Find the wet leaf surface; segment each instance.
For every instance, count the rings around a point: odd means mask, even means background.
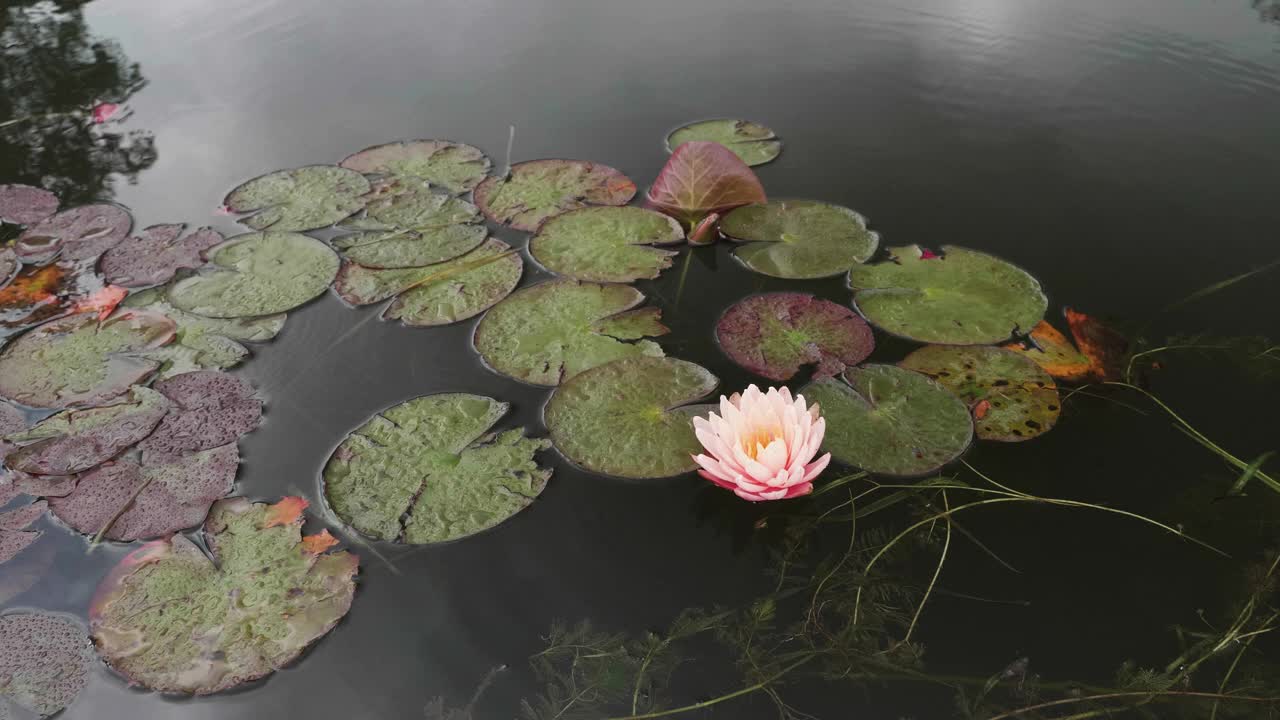
[[[211,318],[229,318],[270,315],[286,312],[323,294],[336,275],[340,264],[337,255],[325,244],[301,234],[285,232],[244,233],[208,251],[210,266],[197,275],[180,280],[169,288],[166,299],[178,309]]]
[[[284,313],[255,317],[223,319],[208,318],[179,310],[168,303],[161,287],[131,294],[120,306],[158,313],[173,321],[177,328],[175,339],[169,345],[142,353],[146,357],[163,363],[157,377],[163,378],[203,369],[226,369],[236,366],[251,354],[242,343],[271,341],[283,328],[287,317]]]
[[[135,353],[160,347],[171,340],[176,330],[174,323],[162,315],[136,310],[120,310],[101,323],[94,312],[76,314],[41,325],[19,336],[0,351],[0,395],[23,405],[40,408],[80,407],[98,405],[119,396],[154,373],[160,363],[139,357]]]
[[[668,151],[674,150],[684,143],[692,141],[710,141],[724,145],[749,166],[756,166],[770,162],[780,154],[783,145],[770,128],[751,121],[727,119],[712,119],[688,124],[670,132],[666,141]]]
[[[942,257],[925,258],[919,245],[890,248],[891,259],[870,265],[858,265],[850,270],[849,282],[854,292],[855,306],[868,321],[886,332],[919,342],[963,345],[1001,343],[1016,332],[1029,330],[1042,320],[1048,302],[1037,280],[1023,270],[991,255],[963,248],[944,246]]]
[[[648,191],[646,198],[647,206],[676,218],[688,228],[693,228],[706,216],[749,204],[767,202],[764,189],[751,169],[729,149],[715,142],[693,141],[680,145],[673,153]]]
[[[1007,344],[1005,348],[1030,358],[1054,378],[1070,381],[1111,381],[1121,377],[1123,364],[1129,349],[1128,340],[1120,333],[1093,317],[1069,308],[1063,308],[1075,345],[1047,321],[1041,321],[1029,334],[1030,348],[1018,342]]]
[[[443,262],[467,253],[481,244],[488,234],[481,214],[475,206],[461,199],[433,193],[424,188],[391,191],[387,197],[370,202],[365,216],[342,224],[344,228],[364,231],[336,238],[332,242],[348,259],[370,268],[408,268]]]
[[[225,241],[223,236],[211,228],[202,228],[183,236],[185,224],[164,224],[147,227],[135,237],[123,241],[106,252],[101,259],[99,270],[108,283],[130,288],[150,287],[168,282],[180,269],[194,269],[204,265],[203,252]]]
[[[8,455],[8,465],[15,470],[36,475],[69,475],[85,471],[115,457],[148,436],[169,412],[170,402],[165,396],[155,390],[140,385],[130,389],[130,397],[108,406],[62,411],[38,423],[28,430],[8,435],[5,440],[22,446]]]
[[[38,476],[21,473],[13,473],[13,487],[17,492],[35,497],[51,498],[56,497],[64,497],[74,490],[76,478],[72,476]]]
[[[248,181],[231,191],[224,200],[224,206],[233,213],[254,213],[238,220],[255,230],[302,231],[326,227],[353,214],[365,206],[364,195],[370,191],[370,184],[359,172],[328,165],[314,165],[270,173]]]
[[[738,242],[747,243],[733,250],[735,257],[752,270],[770,276],[791,279],[811,279],[841,274],[872,257],[878,247],[879,236],[867,229],[865,219],[854,211],[840,206],[808,200],[776,200],[771,202],[740,207],[728,213],[720,222],[720,232]]]
[[[182,535],[148,544],[126,557],[99,586],[90,611],[91,632],[101,658],[133,683],[161,692],[205,694],[221,691],[265,676],[294,660],[311,644],[330,631],[351,607],[358,558],[349,552],[315,554],[308,551],[301,534],[302,516],[282,524],[265,527],[271,506],[234,497],[215,504],[204,527],[204,539],[213,554],[212,560]]]
[[[670,266],[675,252],[655,247],[680,243],[684,240],[684,232],[676,220],[660,213],[640,208],[625,206],[584,208],[563,213],[544,222],[530,242],[529,249],[533,257],[548,270],[559,275],[597,282],[632,282],[640,278],[653,279]]]
[[[40,538],[43,533],[39,531],[28,531],[27,528],[44,514],[47,504],[43,501],[38,501],[9,510],[0,512],[0,564],[7,563]],[[12,490],[9,499],[0,494],[0,506],[8,503],[17,492]],[[0,673],[0,688],[3,688],[3,675]],[[11,568],[5,568],[5,574],[11,572]]]
[[[973,425],[968,408],[957,396],[927,376],[894,366],[867,365],[847,370],[842,376],[809,384],[801,391],[806,400],[818,403],[827,425],[823,448],[841,461],[873,473],[895,476],[918,476],[932,472],[957,458],[971,444]]]
[[[1004,349],[984,346],[927,346],[912,353],[899,363],[904,368],[925,374],[953,392],[969,405],[974,414],[976,436],[981,439],[1011,442],[1029,439],[1049,431],[1057,421],[1060,410],[1060,398],[1053,379],[1030,359]]]
[[[706,407],[683,407],[703,399],[717,387],[719,380],[702,366],[672,358],[639,357],[621,360],[590,369],[568,380],[553,393],[544,410],[544,418],[556,448],[572,462],[590,471],[628,478],[662,478],[688,472],[696,467],[691,457],[701,449],[692,427],[692,414]]]
[[[17,239],[14,246],[19,258],[27,263],[41,264],[57,256],[64,261],[80,264],[88,264],[125,239],[132,227],[133,218],[125,208],[114,204],[100,203],[66,209],[39,223],[28,227]]]
[[[72,703],[87,684],[90,668],[94,660],[93,649],[83,625],[69,617],[45,612],[15,612],[0,615],[0,713],[6,701],[44,717],[56,713]]]
[[[0,184],[0,223],[8,223],[20,225],[32,225],[42,221],[56,213],[60,203],[58,197],[48,190],[23,184]]]
[[[338,517],[358,531],[373,538],[419,544],[453,540],[493,527],[531,504],[545,487],[552,471],[539,467],[533,455],[551,445],[544,439],[526,438],[520,429],[487,435],[510,406],[487,397],[467,394],[437,394],[417,398],[392,407],[353,431],[336,449],[323,472],[326,498]]]
[[[262,403],[249,383],[238,377],[222,372],[207,370],[181,374],[155,383],[154,388],[172,403],[171,409],[152,434],[140,444],[147,462],[164,457],[175,458],[195,451],[206,450],[237,441],[240,437],[256,429],[260,422]]]
[[[773,380],[784,381],[793,377],[803,365],[815,364],[814,379],[833,377],[870,356],[875,344],[873,333],[865,321],[849,308],[802,293],[773,293],[748,297],[729,308],[716,325],[716,336],[722,350],[736,363],[754,373]]]
[[[558,214],[590,205],[625,205],[635,194],[637,186],[617,169],[601,164],[577,160],[549,159],[513,164],[509,178],[489,176],[475,188],[473,199],[485,215],[495,222],[528,232],[534,232],[544,220]]]
[[[567,280],[552,280],[521,289],[493,307],[478,324],[474,339],[475,346],[489,367],[502,374],[533,384],[556,385],[590,368],[627,357],[662,356],[662,349],[652,341],[623,342],[616,338],[634,339],[640,334],[654,336],[667,333],[653,309],[636,309],[644,300],[644,295],[630,286],[597,284]],[[641,317],[640,326],[636,324],[636,315]]]
[[[442,140],[414,140],[384,144],[371,147],[349,156],[340,163],[341,167],[368,175],[389,176],[422,180],[456,194],[473,189],[487,174],[491,166],[489,159],[478,148],[465,144]]]

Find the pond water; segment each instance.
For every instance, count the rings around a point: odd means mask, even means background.
[[[1054,322],[1068,305],[1140,333],[1155,348],[1174,335],[1280,336],[1274,270],[1167,311],[1172,302],[1280,257],[1280,9],[1250,0],[762,2],[410,2],[68,0],[6,3],[0,23],[6,42],[0,121],[127,96],[129,115],[106,140],[58,128],[43,134],[3,128],[0,182],[44,183],[71,203],[110,198],[132,209],[138,226],[181,221],[234,235],[244,229],[214,209],[240,181],[277,169],[332,162],[369,145],[405,138],[447,138],[479,146],[501,167],[511,125],[515,160],[566,156],[608,163],[646,187],[668,158],[662,140],[674,126],[705,117],[744,117],[769,124],[786,143],[780,158],[755,170],[771,196],[820,199],[858,209],[888,245],[958,245],[990,252],[1030,271],[1046,289]],[[1054,431],[1027,443],[977,443],[964,459],[992,478],[1031,494],[1105,505],[1150,517],[1222,549],[1228,558],[1137,520],[1090,509],[1018,503],[966,510],[912,640],[924,646],[922,666],[839,678],[826,659],[793,671],[761,691],[674,717],[964,718],[957,686],[972,700],[997,675],[1001,707],[1013,708],[1124,685],[1121,665],[1163,669],[1202,636],[1219,637],[1237,616],[1249,571],[1277,548],[1280,496],[1254,480],[1243,497],[1224,497],[1241,472],[1185,434],[1142,394],[1109,387],[1070,398]],[[530,665],[557,620],[610,633],[664,632],[684,608],[743,607],[774,591],[776,557],[797,517],[822,511],[841,490],[809,500],[751,505],[689,474],[669,480],[620,481],[577,469],[550,451],[554,476],[537,503],[497,529],[456,542],[418,548],[360,543],[359,591],[349,616],[293,666],[235,692],[185,700],[133,689],[99,666],[65,719],[420,718],[434,697],[461,709],[493,667],[503,666],[467,718],[514,718],[548,688]],[[283,333],[235,372],[256,386],[267,406],[263,426],[242,440],[238,493],[257,499],[302,494],[319,510],[319,473],[338,442],[373,414],[414,396],[453,391],[490,395],[514,406],[502,425],[544,434],[540,411],[550,392],[489,372],[470,347],[475,321],[422,330],[379,320],[377,308],[350,309],[330,293],[292,314]],[[661,342],[667,353],[708,367],[726,392],[760,381],[719,352],[711,328],[723,309],[750,293],[798,288],[847,305],[843,278],[790,282],[748,272],[720,244],[695,250],[656,280],[637,283],[673,330]],[[1280,382],[1241,371],[1227,352],[1208,350],[1162,354],[1146,386],[1203,434],[1247,462],[1280,447]],[[4,605],[84,615],[98,581],[131,548],[109,544],[85,553],[85,539],[44,518],[45,537],[0,572],[10,578],[48,561],[50,570]],[[704,702],[764,680],[709,631],[678,644],[658,708]],[[1264,633],[1246,648],[1230,689],[1256,697],[1280,692],[1276,640]],[[931,580],[943,536],[940,526],[893,565],[893,580],[917,592]],[[859,519],[867,548],[937,510],[936,496]],[[1165,691],[1216,691],[1241,639]],[[812,560],[841,557],[850,536],[847,521],[813,530]],[[1162,701],[1112,717],[1209,717],[1210,705]],[[781,599],[773,640],[796,631],[813,588]],[[1223,703],[1217,717],[1277,717],[1280,703]],[[592,693],[559,717],[625,717],[631,705],[591,706]],[[872,360],[895,363],[914,345],[882,336]],[[1085,703],[1017,717],[1065,717],[1105,706]],[[522,248],[526,234],[498,227],[495,236]],[[526,260],[525,285],[550,276]],[[878,644],[889,649],[905,628],[893,624]],[[1261,594],[1259,622],[1280,598]],[[901,647],[873,662],[897,663]]]

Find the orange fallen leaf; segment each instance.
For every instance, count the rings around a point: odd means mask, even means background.
[[[294,523],[301,517],[304,510],[309,506],[309,502],[303,498],[294,496],[287,496],[271,506],[267,510],[263,527],[265,529],[280,525],[286,525]]]
[[[989,400],[984,399],[975,404],[972,411],[975,419],[982,420],[988,412],[991,406],[991,404]]]
[[[78,301],[72,309],[73,313],[96,310],[98,314],[99,321],[105,320],[128,294],[128,289],[115,285],[108,285]]]
[[[303,537],[301,543],[305,552],[315,555],[322,553],[338,544],[338,539],[331,535],[326,528],[317,534]]]
[[[1042,320],[1029,335],[1032,347],[1028,348],[1019,342],[1007,344],[1005,348],[1024,355],[1034,361],[1053,377],[1061,380],[1074,381],[1090,380],[1101,381],[1116,379],[1120,376],[1122,362],[1129,345],[1122,335],[1089,315],[1065,307],[1064,312],[1074,343],[1048,322]]]
[[[0,309],[26,308],[36,304],[54,299],[63,286],[66,274],[64,269],[56,265],[48,265],[29,271],[25,271],[14,277],[12,281],[0,291]]]

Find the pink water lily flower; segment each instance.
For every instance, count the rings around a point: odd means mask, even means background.
[[[720,398],[720,416],[713,412],[707,418],[695,417],[693,421],[697,437],[707,452],[693,457],[703,477],[749,501],[777,500],[805,495],[813,490],[812,482],[829,464],[831,457],[829,452],[811,463],[820,446],[825,432],[825,420],[820,417],[818,404],[806,408],[803,396],[793,397],[787,388],[771,388],[764,394],[753,383],[744,393]]]

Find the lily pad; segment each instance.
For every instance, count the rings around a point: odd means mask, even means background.
[[[85,630],[76,619],[46,612],[15,612],[0,616],[0,713],[7,701],[43,717],[55,714],[73,702],[87,684],[91,665],[94,660],[93,648]]]
[[[160,363],[139,357],[136,353],[160,347],[172,339],[177,326],[165,316],[138,310],[123,310],[100,322],[96,312],[79,313],[41,325],[23,334],[0,351],[0,395],[28,407],[49,408],[77,407],[99,405],[121,395],[154,373]]]
[[[103,537],[118,541],[130,541],[160,537],[198,525],[204,520],[212,504],[232,492],[239,463],[239,453],[235,442],[176,458],[159,458],[146,454],[142,464],[127,458],[108,463],[80,476],[73,491],[63,497],[49,499],[51,512],[69,526],[85,535],[95,535],[107,527]]]
[[[489,172],[491,163],[481,150],[470,145],[442,140],[413,140],[385,144],[371,147],[349,156],[340,163],[341,167],[368,175],[391,176],[420,179],[433,185],[443,187],[456,194],[473,189]]]
[[[1037,280],[1020,268],[987,254],[954,246],[944,246],[941,257],[922,250],[918,245],[890,248],[890,259],[876,264],[856,266],[850,270],[849,283],[855,292],[854,301],[857,308],[868,321],[886,332],[918,342],[965,345],[998,343],[1008,339],[1013,333],[1029,331],[1041,320],[1047,307],[1047,300]]]
[[[845,272],[873,256],[879,244],[879,235],[867,229],[864,218],[849,208],[810,200],[776,200],[738,208],[725,215],[720,224],[721,233],[733,240],[746,244],[735,249],[734,256],[752,270],[770,276],[791,279],[807,279],[834,276]]]
[[[1053,379],[1032,360],[1005,349],[985,346],[928,346],[916,350],[899,363],[902,367],[927,375],[952,391],[971,406],[975,420],[975,431],[979,439],[1011,442],[1029,439],[1048,431],[1057,421],[1060,409],[1060,398]]]
[[[338,272],[340,262],[336,254],[322,242],[297,233],[283,232],[243,233],[208,251],[207,257],[213,267],[173,284],[168,291],[168,301],[179,309],[210,318],[228,318],[270,315],[289,311],[323,294]]]
[[[154,312],[169,318],[177,325],[175,340],[166,346],[142,353],[146,357],[163,363],[157,377],[164,378],[201,369],[227,369],[237,365],[251,354],[242,343],[271,341],[283,328],[287,317],[284,313],[255,317],[223,319],[208,318],[180,310],[167,303],[163,289],[157,288],[133,293],[121,303],[121,307],[130,307]]]
[[[44,189],[22,184],[0,184],[0,223],[8,223],[20,225],[31,225],[42,221],[56,213],[59,206],[59,198],[53,193]]]
[[[153,225],[143,230],[139,235],[108,250],[102,257],[99,270],[109,283],[130,288],[150,287],[168,282],[178,270],[198,268],[204,264],[203,253],[224,241],[223,236],[211,228],[205,227],[183,236],[186,224]]]
[[[17,239],[14,246],[19,258],[26,263],[39,264],[58,256],[63,260],[74,263],[89,263],[125,239],[132,227],[133,219],[127,210],[120,206],[106,203],[98,203],[67,209],[37,224],[28,227]]]
[[[622,358],[642,356],[662,357],[662,349],[652,341],[621,342],[644,336],[662,335],[669,331],[659,321],[656,309],[636,309],[644,300],[644,295],[632,287],[581,282],[570,280],[552,280],[521,289],[493,307],[477,326],[473,342],[486,363],[497,372],[533,384],[556,385],[588,369]]]
[[[16,252],[10,246],[0,246],[0,289],[4,288],[16,274],[20,264],[18,260]]]
[[[453,540],[493,527],[531,504],[544,488],[552,472],[537,465],[534,454],[551,446],[547,440],[526,438],[520,429],[486,435],[510,406],[487,397],[465,394],[438,394],[417,398],[390,408],[353,431],[334,452],[323,472],[326,499],[338,517],[361,533],[378,539],[420,544]]]
[[[624,206],[636,193],[636,185],[618,170],[602,164],[576,160],[548,159],[513,164],[507,177],[488,177],[475,188],[473,198],[485,215],[495,222],[523,231],[535,232],[544,220],[560,213],[592,205]]]
[[[69,475],[85,471],[115,457],[148,436],[164,418],[170,407],[170,401],[158,391],[142,386],[133,386],[128,401],[107,406],[63,411],[47,418],[26,431],[9,435],[4,439],[23,446],[10,454],[7,461],[10,467],[19,471],[39,475]]]
[[[864,320],[846,307],[802,293],[773,293],[748,297],[729,308],[716,325],[716,337],[722,349],[736,363],[756,374],[773,380],[784,381],[794,376],[803,365],[815,364],[814,379],[832,377],[861,362],[870,355],[875,345],[873,333]]]
[[[687,124],[671,132],[665,140],[669,153],[688,141],[709,141],[718,143],[728,148],[749,166],[757,166],[774,160],[781,153],[782,143],[771,129],[758,123],[744,120],[714,119]]]
[[[27,531],[28,527],[43,515],[47,506],[44,501],[37,501],[18,508],[0,513],[0,564],[7,563],[36,541],[43,533],[39,531]],[[9,500],[4,498],[5,491],[0,487],[0,505],[6,504]],[[3,688],[3,672],[0,670],[0,688]],[[13,495],[19,494],[13,491]]]
[[[224,206],[233,213],[254,213],[238,220],[255,230],[302,231],[326,227],[353,214],[364,207],[366,194],[370,191],[370,184],[361,173],[331,165],[314,165],[273,172],[248,181],[231,191],[224,200]]]
[[[204,527],[205,542],[213,554],[212,560],[182,534],[149,544],[128,555],[99,586],[90,610],[91,633],[101,658],[131,682],[159,692],[210,694],[264,677],[294,660],[311,644],[328,633],[350,609],[359,559],[349,552],[323,553],[314,550],[328,544],[311,542],[301,536],[303,500],[289,497],[274,506],[236,498],[216,502]]]
[[[154,388],[172,403],[172,408],[156,429],[140,446],[149,462],[154,456],[178,456],[235,442],[242,436],[254,430],[260,424],[262,403],[249,383],[238,377],[222,372],[208,370],[182,374],[157,382]]]
[[[382,269],[415,267],[443,262],[467,253],[483,243],[487,235],[479,209],[464,200],[423,190],[403,193],[370,203],[365,217],[343,224],[344,228],[366,230],[334,239],[333,244],[349,259],[363,266]]]
[[[530,242],[529,249],[532,256],[547,269],[557,274],[584,280],[603,282],[631,282],[641,278],[652,279],[671,266],[675,252],[654,247],[679,243],[684,240],[684,231],[675,219],[657,212],[635,207],[586,207],[564,213],[545,221]]]
[[[1124,335],[1091,316],[1068,307],[1063,310],[1075,345],[1047,321],[1041,321],[1029,334],[1030,348],[1017,342],[1004,345],[1007,349],[1030,358],[1053,377],[1068,381],[1090,380],[1097,382],[1116,380],[1122,376],[1123,365],[1128,356],[1129,344]]]
[[[927,376],[894,366],[868,365],[846,370],[841,378],[826,379],[807,385],[801,392],[808,401],[818,403],[827,426],[823,447],[839,460],[876,474],[910,477],[931,473],[960,456],[972,441],[973,425],[969,410],[957,396]]]
[[[670,157],[646,194],[646,205],[674,217],[691,230],[691,243],[705,244],[697,239],[709,233],[708,227],[697,227],[712,216],[743,205],[767,202],[763,186],[748,166],[731,151],[719,143],[703,141],[691,141],[680,145]]]
[[[706,409],[705,405],[684,407],[703,399],[717,387],[718,379],[703,367],[675,358],[638,357],[616,361],[590,369],[568,380],[555,391],[544,409],[544,418],[554,445],[566,458],[587,470],[627,478],[656,478],[672,476],[693,470],[696,466],[692,458],[700,449],[690,418]]]

